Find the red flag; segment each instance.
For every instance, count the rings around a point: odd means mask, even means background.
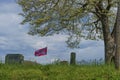
[[[47,55],[47,47],[41,49],[39,49],[35,51],[34,55],[36,56],[40,56]]]

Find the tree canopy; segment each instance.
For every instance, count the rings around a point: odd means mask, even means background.
[[[47,36],[60,33],[64,33],[69,35],[68,40],[66,41],[69,47],[73,48],[78,47],[80,40],[81,37],[83,37],[87,39],[103,39],[104,37],[105,49],[105,53],[110,54],[113,52],[114,43],[113,42],[111,34],[113,35],[114,31],[115,21],[116,10],[116,6],[117,0],[18,0],[18,3],[22,8],[23,13],[19,13],[24,17],[24,21],[23,19],[22,24],[29,23],[30,25],[30,29],[28,33],[31,35],[34,35]]]
[[[115,17],[111,15],[114,15],[114,10],[110,10],[112,5],[112,7],[115,6],[115,0],[114,1],[110,0],[18,0],[18,4],[22,7],[23,13],[19,13],[24,17],[24,21],[23,19],[22,24],[29,23],[30,25],[30,29],[28,33],[31,35],[49,36],[50,35],[61,33],[65,33],[70,35],[67,41],[66,41],[69,47],[78,47],[79,41],[80,43],[80,38],[83,37],[87,39],[103,39],[102,30],[100,19],[100,14],[106,14],[110,16],[109,20],[112,22],[115,22],[111,19],[115,18]],[[104,8],[98,6],[101,1],[104,6]],[[113,27],[114,26],[110,27],[113,28]],[[113,25],[112,23],[111,25]]]

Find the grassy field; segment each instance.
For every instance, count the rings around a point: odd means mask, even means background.
[[[73,66],[69,65],[62,65],[58,64],[60,65],[52,64],[45,65],[35,64],[29,64],[25,65],[27,64],[17,65],[16,63],[16,65],[0,64],[0,80],[120,80],[120,71],[116,71],[114,68],[114,66],[108,65],[110,66],[106,65],[77,65]]]

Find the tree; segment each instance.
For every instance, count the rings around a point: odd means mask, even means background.
[[[114,55],[115,50],[114,35],[115,31],[114,30],[114,26],[116,25],[114,20],[115,18],[114,16],[115,14],[112,8],[116,7],[116,0],[18,0],[18,4],[22,7],[23,13],[20,14],[25,18],[22,23],[22,24],[29,23],[31,27],[30,28],[29,34],[34,35],[39,34],[37,35],[43,36],[47,36],[52,35],[58,33],[62,33],[60,32],[66,33],[70,35],[67,41],[68,46],[72,48],[77,47],[78,47],[79,42],[81,37],[92,39],[96,39],[101,38],[103,33],[103,37],[105,46],[105,62],[109,64],[110,63],[112,58]],[[80,25],[82,26],[79,26]]]
[[[120,0],[118,3],[118,8],[116,21],[115,34],[116,32],[115,37],[115,38],[116,42],[115,40],[116,44],[116,48],[115,61],[115,65],[116,69],[120,69]]]

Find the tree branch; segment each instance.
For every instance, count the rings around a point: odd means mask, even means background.
[[[106,10],[108,10],[109,11],[112,5],[112,0],[107,0],[108,2],[108,7],[107,5]]]

